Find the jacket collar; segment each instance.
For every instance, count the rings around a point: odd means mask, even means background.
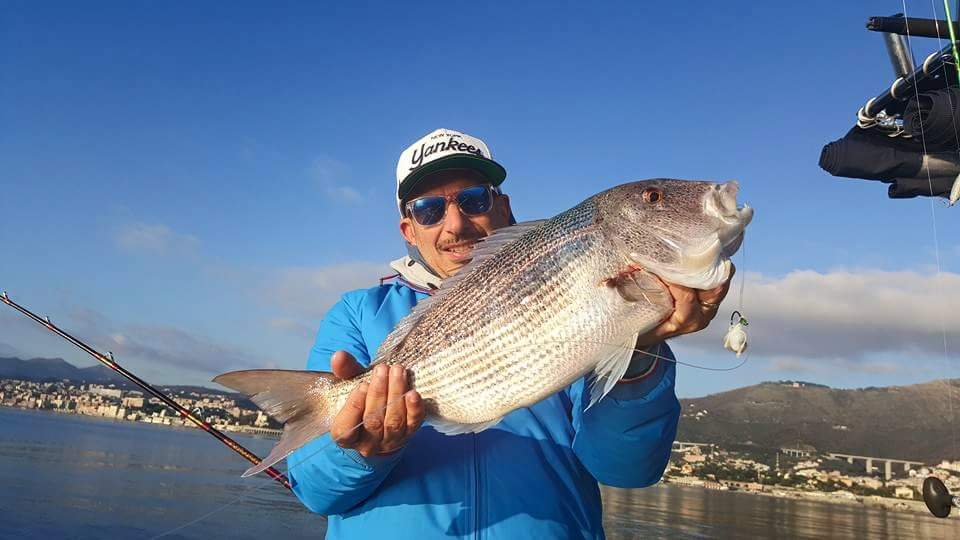
[[[430,271],[425,265],[408,255],[390,262],[390,267],[399,273],[399,278],[412,288],[421,292],[431,294],[441,286],[443,280]]]

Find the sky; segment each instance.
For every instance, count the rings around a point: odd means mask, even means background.
[[[225,370],[263,367],[302,368],[323,313],[346,291],[375,285],[390,260],[405,254],[393,198],[395,162],[405,146],[438,127],[460,130],[485,140],[509,173],[504,186],[519,220],[546,218],[618,183],[652,177],[741,181],[740,199],[757,209],[737,264],[737,280],[715,323],[703,332],[672,341],[680,361],[722,369],[740,362],[720,345],[730,312],[740,308],[750,320],[751,352],[744,366],[724,373],[680,365],[676,389],[681,396],[698,396],[769,380],[798,379],[844,388],[906,384],[960,375],[960,234],[960,209],[927,199],[889,200],[881,183],[830,177],[817,166],[821,147],[852,127],[857,109],[889,86],[894,76],[880,35],[863,29],[868,16],[903,12],[902,2],[806,2],[800,18],[795,3],[465,3],[137,2],[6,2],[0,30],[0,288],[154,383],[203,384]],[[82,367],[95,362],[8,308],[0,305],[0,356],[62,357]],[[933,38],[912,41],[918,61],[940,47]],[[908,2],[908,16],[933,16],[934,3]]]

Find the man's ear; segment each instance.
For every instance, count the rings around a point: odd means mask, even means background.
[[[400,231],[402,235],[408,244],[416,246],[416,237],[414,231],[414,225],[409,217],[401,218],[399,225]]]
[[[511,214],[510,200],[508,195],[504,194],[500,194],[495,197],[494,203],[494,207],[498,214],[498,217],[502,219],[502,223],[508,224]]]

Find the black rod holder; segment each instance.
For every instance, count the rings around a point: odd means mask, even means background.
[[[960,26],[955,22],[950,22],[942,20],[897,16],[889,17],[870,17],[865,25],[868,30],[917,37],[950,39],[950,31],[946,24],[953,24],[956,33],[960,33]]]

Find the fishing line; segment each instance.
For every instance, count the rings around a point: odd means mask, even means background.
[[[643,354],[656,359],[701,370],[719,372],[732,371],[742,366],[748,359],[749,353],[746,353],[743,360],[734,366],[720,368],[703,366],[681,361],[675,359],[660,355],[660,348],[664,342],[661,342],[658,346],[658,353],[652,353],[646,350],[637,348],[632,349],[634,352]],[[567,341],[561,340],[549,340],[541,343],[589,343],[599,345],[612,346],[616,346],[616,344],[604,342],[585,340],[571,340]]]
[[[956,457],[957,451],[957,438],[956,425],[954,421],[952,384],[949,377],[949,358],[946,327],[946,316],[941,300],[940,310],[941,330],[944,354],[944,369],[947,374],[946,382],[948,390],[948,407],[953,438],[954,453]],[[933,193],[932,179],[928,163],[925,169],[931,196],[930,201],[931,218],[937,271],[937,284],[942,283],[942,268],[936,214],[936,208]],[[923,127],[922,114],[917,114],[917,120],[919,124],[923,154],[927,155],[927,149]],[[909,29],[909,23],[906,27],[908,49],[912,56],[912,40]],[[919,108],[919,93],[918,84],[913,84],[915,96]],[[952,41],[952,46],[955,60],[958,58],[956,42]],[[904,16],[908,17],[906,5],[906,0],[901,0]],[[933,0],[930,1],[934,12],[934,20],[938,20],[938,15]],[[951,114],[954,124],[955,138],[957,135],[957,128],[953,111],[951,106]],[[938,45],[940,44],[940,34],[939,25],[937,21],[936,26]],[[947,14],[947,24],[952,27],[952,22]],[[946,67],[943,65],[944,78],[947,79]],[[955,65],[955,70],[960,70],[960,65]],[[949,8],[944,1],[948,13]],[[960,145],[957,149],[960,155]],[[949,90],[949,82],[947,86]]]

